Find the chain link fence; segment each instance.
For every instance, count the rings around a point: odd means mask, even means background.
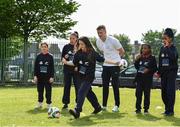
[[[0,39],[0,82],[1,86],[3,84],[5,85],[11,83],[18,84],[16,83],[23,84],[23,79],[24,75],[23,66],[24,61],[23,56],[23,47],[22,42],[18,45],[19,44],[12,42],[15,40],[13,39]],[[54,79],[56,84],[62,84],[63,82],[63,67],[61,61],[60,63],[61,55],[62,48],[64,44],[65,43],[57,42],[50,42],[49,44],[50,46],[49,51],[54,57],[55,76]],[[39,45],[38,43],[30,43],[28,47],[28,83],[32,83],[34,71],[34,62],[37,55],[40,52]]]

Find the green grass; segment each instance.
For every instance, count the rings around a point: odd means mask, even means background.
[[[97,115],[90,115],[93,109],[89,102],[86,100],[84,104],[83,111],[81,115],[80,119],[74,119],[69,115],[68,111],[62,111],[61,114],[62,116],[58,119],[49,119],[47,115],[47,109],[45,109],[46,105],[45,103],[42,110],[35,111],[34,109],[37,99],[37,93],[36,88],[24,88],[4,87],[6,88],[0,87],[0,126],[180,126],[180,91],[177,91],[176,101],[175,108],[175,113],[176,113],[174,117],[166,117],[161,114],[164,108],[162,102],[160,94],[160,90],[155,90],[157,89],[152,90],[151,98],[150,115],[137,115],[134,113],[135,109],[135,93],[134,89],[120,88],[120,94],[121,102],[120,113],[112,113],[111,109],[113,108],[114,104],[112,89],[110,89],[110,93],[108,103],[108,112],[103,112]],[[62,101],[63,87],[53,87],[53,105],[61,109],[62,105],[61,99]],[[102,87],[94,87],[93,89],[98,97],[101,104]],[[74,109],[74,88],[72,88],[71,99],[71,103],[70,107]]]

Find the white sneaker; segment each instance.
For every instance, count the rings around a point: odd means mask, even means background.
[[[51,108],[53,106],[51,104],[47,104],[47,109]]]
[[[119,112],[119,107],[117,106],[113,106],[115,107],[111,110],[114,112]]]
[[[103,106],[101,107],[103,111],[107,111],[107,107],[105,106]]]
[[[37,108],[42,108],[43,103],[42,102],[38,102],[38,104],[34,107]]]

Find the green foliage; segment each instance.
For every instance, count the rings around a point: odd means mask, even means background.
[[[125,51],[125,54],[124,59],[125,59],[129,62],[130,62],[130,58],[132,50],[132,46],[130,44],[130,38],[126,35],[124,34],[120,34],[116,35],[115,33],[114,37],[118,39],[122,45]]]
[[[17,35],[18,32],[17,31],[15,28],[16,27],[16,23],[14,11],[14,7],[13,2],[15,0],[1,0],[0,3],[0,38],[9,38],[11,36]]]
[[[76,24],[76,21],[73,21],[70,17],[72,13],[76,12],[79,6],[80,5],[76,2],[71,0],[70,1],[62,0],[33,0],[35,1],[29,0],[15,0],[15,10],[17,17],[17,25],[20,31],[20,32],[23,36],[36,38],[36,40],[40,40],[44,37],[50,36],[50,35],[58,37],[65,37],[65,34],[67,30],[71,30],[69,29]]]
[[[175,37],[174,42],[178,52],[178,53],[180,57],[180,34],[177,34]],[[178,59],[179,61],[180,63],[180,59]]]
[[[143,36],[142,39],[143,43],[146,43],[150,45],[152,49],[153,55],[156,55],[154,56],[158,57],[160,48],[162,45],[162,32],[154,31],[151,30],[147,31],[147,33],[141,35]]]
[[[66,31],[70,30],[72,26],[76,25],[76,21],[73,21],[70,17],[72,13],[76,12],[78,8],[80,5],[76,2],[72,0],[66,1],[68,0],[2,0],[0,3],[0,18],[4,20],[0,26],[4,27],[0,32],[3,36],[8,35],[9,35],[9,33],[15,33],[13,28],[17,31],[18,35],[22,36],[23,40],[24,47],[23,48],[23,54],[24,64],[23,68],[24,72],[24,82],[26,82],[28,78],[27,73],[28,75],[28,52],[27,54],[29,39],[32,38],[38,42],[40,42],[44,36],[45,37],[50,36],[50,35],[58,37],[65,37],[66,33]],[[6,27],[6,22],[6,20],[8,24]],[[7,34],[3,35],[3,33],[8,33]],[[6,18],[6,15],[8,15],[8,18]],[[5,32],[3,30],[7,30]]]
[[[0,59],[6,60],[16,55],[21,52],[23,42],[21,37],[18,34],[18,30],[16,28],[16,20],[14,8],[14,0],[1,0],[0,3]]]
[[[93,47],[98,53],[102,54],[102,52],[97,48],[96,41],[96,37],[91,37],[89,38],[91,43]]]

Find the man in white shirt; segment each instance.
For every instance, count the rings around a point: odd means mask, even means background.
[[[103,102],[102,106],[103,110],[106,110],[107,108],[107,103],[109,92],[109,87],[110,79],[112,79],[112,85],[114,93],[115,105],[113,109],[111,110],[114,112],[118,112],[119,110],[120,103],[119,92],[119,77],[120,69],[118,65],[116,64],[110,64],[104,63],[103,66],[102,78],[103,82]],[[106,29],[107,28],[103,25],[101,25],[96,28],[99,38],[98,40],[97,38],[96,44],[98,48],[103,54],[106,60],[107,59],[112,60],[116,62],[120,62],[121,60],[121,56],[123,56],[125,52],[120,42],[115,38],[111,36],[107,36]]]

